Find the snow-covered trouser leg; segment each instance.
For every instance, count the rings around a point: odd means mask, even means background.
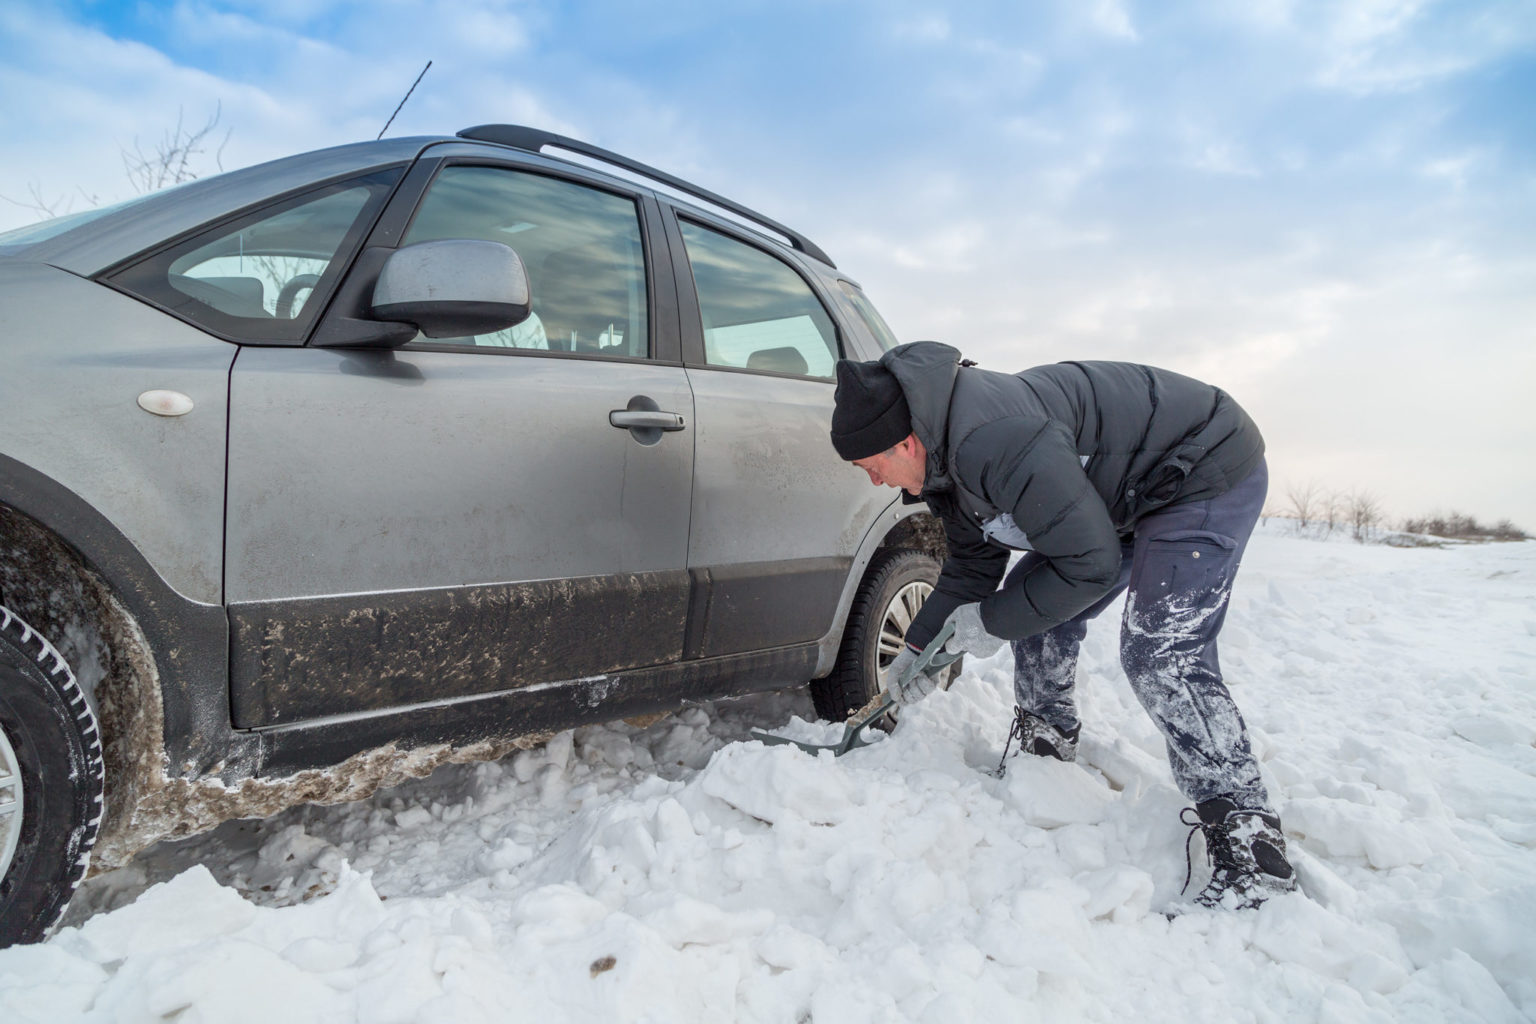
[[[1120,578],[1104,597],[1072,619],[1044,632],[1013,641],[1011,645],[1015,661],[1014,689],[1017,706],[1043,720],[1063,733],[1073,733],[1079,725],[1073,694],[1079,650],[1087,629],[1087,623],[1116,599],[1128,583],[1132,561],[1132,546],[1124,544]],[[1004,583],[1005,588],[1019,580],[1044,558],[1037,552],[1028,552],[1017,562]]]
[[[1242,718],[1223,681],[1217,657],[1217,637],[1224,621],[1235,573],[1267,492],[1267,469],[1263,461],[1249,476],[1230,491],[1211,499],[1173,506],[1147,516],[1137,523],[1121,641],[1121,662],[1136,695],[1165,737],[1174,777],[1184,795],[1196,804],[1223,795],[1245,809],[1272,810]]]

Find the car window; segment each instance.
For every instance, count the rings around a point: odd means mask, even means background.
[[[839,279],[837,283],[859,316],[883,350],[888,351],[898,345],[897,339],[883,318],[857,285],[844,279]]]
[[[350,254],[400,172],[394,170],[324,187],[214,229],[158,253],[112,276],[110,281],[184,318],[234,340],[300,340],[347,261],[337,257]]]
[[[695,282],[703,324],[706,362],[713,365],[831,378],[838,354],[836,332],[831,318],[803,278],[785,262],[757,248],[722,233],[688,221],[679,222]]]
[[[638,210],[634,200],[563,180],[510,169],[479,166],[448,166],[434,179],[404,238],[404,244],[443,239],[481,239],[506,243],[518,253],[528,273],[533,311],[528,320],[509,329],[470,337],[434,339],[419,335],[416,342],[641,357],[649,353],[646,277]]]

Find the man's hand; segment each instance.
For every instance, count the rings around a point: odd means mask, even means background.
[[[927,672],[911,672],[920,652],[909,645],[904,645],[888,669],[886,681],[887,690],[899,705],[905,706],[913,704],[925,698],[937,688],[939,681]],[[903,683],[903,679],[909,674],[913,677]]]
[[[954,634],[945,644],[944,649],[948,652],[969,654],[979,658],[989,658],[1002,648],[1005,642],[987,632],[982,622],[978,603],[974,602],[958,606],[946,621],[955,624]]]

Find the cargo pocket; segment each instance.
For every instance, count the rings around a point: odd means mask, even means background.
[[[1168,596],[1181,596],[1223,590],[1232,576],[1232,563],[1237,551],[1237,542],[1232,538],[1215,532],[1199,530],[1174,531],[1148,541],[1140,585],[1142,589]]]

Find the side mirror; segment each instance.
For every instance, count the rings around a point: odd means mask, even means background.
[[[505,244],[486,240],[454,239],[418,243],[394,251],[383,264],[374,291],[369,314],[378,320],[412,323],[427,337],[440,338],[487,333],[508,328],[524,321],[531,314],[531,292],[527,273],[517,253]]]

